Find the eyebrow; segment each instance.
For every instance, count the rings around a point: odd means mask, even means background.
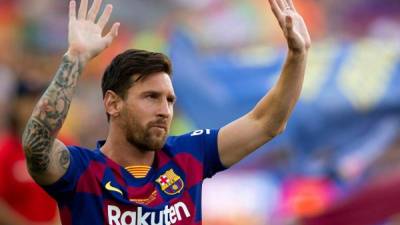
[[[154,90],[148,90],[150,91],[145,91],[141,94],[144,95],[151,94],[162,95],[162,92]],[[169,94],[168,93],[167,98],[172,98],[175,102],[177,98],[175,94]]]

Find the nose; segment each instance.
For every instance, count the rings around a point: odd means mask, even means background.
[[[169,118],[172,117],[173,113],[173,108],[172,103],[171,105],[167,99],[163,99],[160,104],[160,106],[158,112],[158,116],[165,118]]]

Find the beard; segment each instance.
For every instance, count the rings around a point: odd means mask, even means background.
[[[155,128],[154,125],[159,124],[165,124],[164,119],[160,119],[155,121],[150,122],[143,127],[139,122],[134,116],[131,115],[126,118],[124,126],[125,126],[125,136],[127,141],[131,144],[135,146],[142,151],[156,151],[161,149],[165,144],[168,133],[168,129],[163,129]]]

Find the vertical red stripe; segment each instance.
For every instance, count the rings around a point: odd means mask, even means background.
[[[84,173],[80,176],[77,186],[77,192],[81,192],[90,193],[100,196],[102,192],[101,190],[101,186],[99,184],[104,176],[105,166],[104,164],[96,161],[91,161],[88,167]]]
[[[116,180],[121,186],[126,187],[127,185],[123,177],[122,171],[121,170],[121,166],[115,162],[108,158],[106,158],[106,162],[107,166],[111,168],[111,169],[114,174],[114,176]]]
[[[64,206],[62,207],[61,207],[59,211],[60,211],[60,216],[62,224],[63,225],[72,225],[72,216],[70,211],[68,207]]]
[[[186,176],[186,183],[187,187],[185,188],[189,189],[195,185],[203,181],[203,166],[200,161],[195,158],[190,154],[186,153],[181,153],[176,155],[175,156],[173,160],[180,168],[182,168]]]

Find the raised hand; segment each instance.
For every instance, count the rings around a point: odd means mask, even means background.
[[[113,40],[118,34],[119,23],[114,23],[109,32],[104,36],[102,36],[103,30],[109,19],[112,11],[112,5],[109,3],[96,23],[96,18],[100,8],[102,0],[95,0],[88,12],[88,0],[82,0],[79,8],[78,15],[76,15],[76,2],[72,0],[69,5],[69,33],[68,37],[69,45],[68,54],[79,57],[82,62],[86,62],[94,57],[111,44]]]
[[[292,1],[293,0],[269,0],[270,5],[273,12],[278,21],[281,28],[287,41],[289,49],[297,53],[302,53],[306,51],[310,48],[311,44],[311,40],[307,28],[306,24],[301,16],[296,10]]]

